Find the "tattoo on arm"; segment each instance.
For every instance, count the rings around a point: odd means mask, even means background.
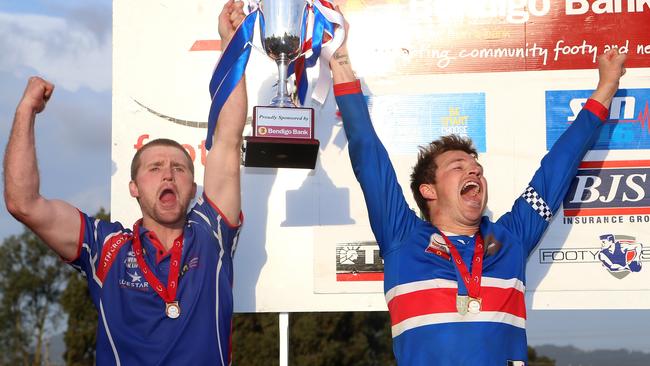
[[[334,55],[335,60],[336,60],[339,65],[348,65],[349,63],[349,58],[347,53],[343,53],[343,54],[336,52]]]

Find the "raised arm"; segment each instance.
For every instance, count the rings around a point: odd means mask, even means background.
[[[241,207],[240,168],[240,152],[247,111],[247,97],[244,77],[243,76],[220,111],[212,147],[207,156],[204,180],[204,190],[207,197],[217,205],[227,220],[234,225],[238,224]],[[243,1],[229,0],[224,6],[219,16],[219,32],[222,42],[222,50],[224,50],[231,39],[236,29],[245,17],[243,10]]]
[[[542,160],[540,168],[537,170],[524,194],[516,200],[511,212],[502,216],[499,221],[521,237],[528,254],[532,251],[555,213],[559,208],[576,174],[579,165],[587,151],[591,148],[599,135],[600,128],[607,119],[609,113],[608,109],[618,88],[620,78],[625,73],[624,64],[626,56],[613,49],[599,57],[599,81],[597,87],[575,120],[560,137]]]
[[[609,109],[613,97],[618,89],[620,79],[625,73],[624,63],[626,58],[626,54],[622,54],[618,52],[618,49],[614,48],[602,55],[598,58],[599,74],[599,81],[596,89],[590,98],[599,102],[607,109]]]
[[[40,195],[40,180],[36,158],[34,126],[37,114],[43,111],[54,90],[54,85],[38,77],[31,77],[28,82],[22,98],[17,107],[12,129],[6,149],[4,161],[4,196],[7,209],[14,217],[28,227],[47,243],[49,247],[62,257],[68,260],[76,258],[81,223],[79,214],[76,208],[65,202],[58,200],[49,200]]]
[[[354,173],[361,186],[369,216],[370,225],[380,247],[382,256],[386,254],[399,246],[404,238],[416,222],[417,216],[408,206],[387,152],[377,135],[372,124],[365,98],[361,92],[361,87],[353,72],[347,50],[345,41],[330,60],[330,65],[332,72],[336,101],[342,116],[343,124],[348,142],[348,149]],[[348,26],[346,21],[346,36]]]
[[[330,66],[332,73],[333,81],[334,85],[339,84],[357,81],[353,71],[348,54],[347,45],[347,38],[334,54],[330,60]],[[346,38],[349,28],[347,21],[345,22]],[[340,11],[339,7],[337,5],[335,10]]]

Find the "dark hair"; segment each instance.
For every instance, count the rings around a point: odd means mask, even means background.
[[[411,174],[411,181],[410,186],[415,200],[422,214],[427,221],[430,221],[429,212],[426,199],[422,195],[419,190],[420,185],[425,184],[434,184],[437,170],[436,158],[447,151],[463,151],[478,159],[478,154],[470,138],[453,135],[446,135],[432,142],[427,146],[420,146],[417,161]]]
[[[194,176],[194,165],[191,157],[185,148],[179,143],[173,140],[164,138],[160,138],[151,141],[145,144],[139,149],[138,149],[133,158],[131,164],[131,180],[135,180],[138,170],[140,166],[140,157],[143,152],[147,149],[151,147],[160,146],[167,146],[177,148],[181,150],[187,158],[190,171]]]

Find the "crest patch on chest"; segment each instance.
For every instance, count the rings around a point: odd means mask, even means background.
[[[485,252],[484,256],[487,257],[494,255],[503,247],[502,243],[497,240],[494,236],[493,234],[489,234],[485,239]]]
[[[440,256],[446,260],[450,260],[450,253],[449,249],[442,236],[438,233],[433,233],[430,237],[429,243],[425,251],[426,252],[434,254]]]

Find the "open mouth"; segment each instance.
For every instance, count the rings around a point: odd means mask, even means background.
[[[469,200],[480,200],[481,187],[477,182],[471,181],[469,181],[465,183],[461,189],[461,195],[464,199]]]
[[[176,195],[174,191],[173,190],[168,188],[169,189],[164,189],[160,194],[159,196],[159,200],[164,204],[171,204],[175,203],[176,199]]]

